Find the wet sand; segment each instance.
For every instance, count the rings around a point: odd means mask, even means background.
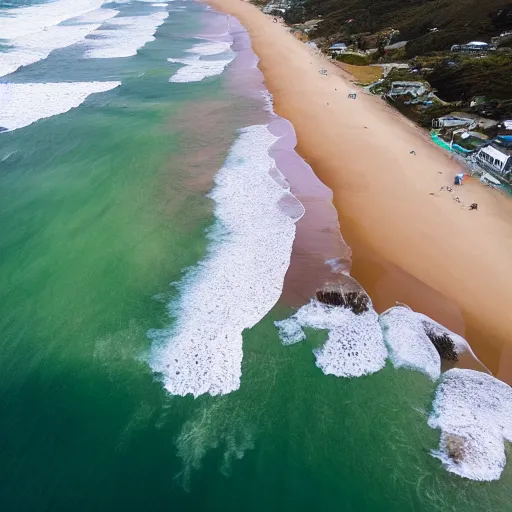
[[[370,294],[379,313],[399,301],[433,318],[466,338],[479,358],[500,378],[512,383],[512,325],[508,320],[512,297],[510,266],[512,250],[512,201],[474,180],[456,189],[454,194],[438,190],[443,186],[451,186],[460,166],[430,141],[428,135],[377,98],[359,92],[356,101],[346,96],[356,88],[335,67],[322,57],[313,55],[309,48],[250,4],[239,0],[209,0],[211,5],[238,18],[248,30],[268,88],[273,95],[276,113],[292,122],[298,137],[298,152],[312,167],[317,176],[332,190],[343,237],[353,250],[352,274]],[[467,211],[467,205],[478,202],[478,212]],[[319,73],[321,67],[328,70],[328,77]],[[456,194],[460,199],[460,204],[453,199]]]

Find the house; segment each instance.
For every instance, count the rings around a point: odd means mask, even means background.
[[[333,54],[339,55],[345,53],[348,49],[346,44],[344,43],[336,43],[329,47],[329,51]]]
[[[415,97],[425,94],[428,90],[428,84],[423,82],[409,81],[395,81],[391,83],[391,87],[388,93],[389,96],[411,95]]]
[[[491,50],[491,46],[487,43],[479,41],[473,41],[466,44],[458,45],[452,45],[451,50],[453,52],[463,52],[467,53],[484,52]]]
[[[473,123],[474,119],[450,114],[442,117],[432,119],[432,127],[436,129],[442,128],[463,127],[469,127]]]
[[[481,117],[476,114],[464,112],[451,112],[449,115],[443,116],[432,120],[432,127],[436,129],[442,128],[461,127],[466,127],[470,129],[480,128],[484,131],[498,125],[498,121],[491,119]]]
[[[476,160],[479,166],[486,170],[496,173],[508,181],[511,181],[512,175],[512,150],[502,147],[501,147],[494,143],[490,145],[480,148],[476,154]]]

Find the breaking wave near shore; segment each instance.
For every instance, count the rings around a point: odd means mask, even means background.
[[[235,52],[231,51],[232,38],[226,41],[212,40],[204,38],[202,42],[196,44],[186,52],[193,55],[185,58],[168,58],[169,63],[184,65],[173,74],[169,81],[177,83],[199,82],[209,77],[220,75],[224,70],[235,58]],[[213,55],[218,58],[212,59]]]
[[[379,316],[373,309],[370,298],[348,275],[343,275],[335,284],[327,285],[310,301],[289,318],[275,322],[283,344],[288,345],[305,340],[304,327],[327,330],[328,338],[322,347],[314,350],[317,366],[327,375],[342,377],[358,377],[377,372],[383,368],[388,357],[395,368],[404,368],[422,372],[438,384],[428,423],[430,427],[441,431],[440,447],[431,454],[440,460],[448,471],[468,479],[487,481],[499,479],[506,463],[504,442],[512,440],[512,388],[485,372],[454,367],[442,373],[442,363],[455,365],[462,354],[467,353],[476,359],[467,341],[425,315],[416,312],[404,305],[396,305]]]
[[[150,331],[155,344],[150,361],[153,370],[162,374],[166,390],[175,395],[225,394],[240,388],[243,330],[252,327],[262,319],[279,299],[290,258],[298,217],[288,215],[280,206],[280,200],[286,196],[294,199],[288,190],[282,187],[270,176],[269,171],[274,168],[274,161],[269,155],[269,149],[278,139],[271,134],[265,125],[256,125],[243,129],[232,147],[224,165],[217,175],[214,188],[210,195],[215,202],[216,223],[210,235],[210,245],[207,257],[180,282],[181,298],[172,308],[177,321],[170,331]]]
[[[384,367],[387,354],[381,330],[379,326],[377,313],[371,307],[370,299],[353,279],[348,276],[344,276],[343,292],[339,287],[331,287],[317,293],[317,297],[301,308],[291,317],[276,323],[283,343],[287,345],[306,339],[303,328],[308,327],[328,330],[328,338],[322,348],[314,350],[317,366],[327,375],[331,374],[340,377],[356,377],[377,372]]]
[[[490,481],[499,479],[506,463],[504,441],[512,442],[512,388],[492,376],[472,370],[454,368],[443,375],[441,383],[437,389],[429,424],[433,428],[442,430],[439,449],[432,454],[439,458],[448,471],[466,478],[483,481]]]

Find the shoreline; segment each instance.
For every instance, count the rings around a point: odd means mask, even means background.
[[[210,5],[237,18],[247,29],[268,89],[273,95],[275,113],[293,124],[298,139],[297,151],[312,168],[319,179],[332,190],[342,235],[352,250],[352,276],[366,289],[379,313],[401,301],[467,339],[479,359],[498,377],[512,383],[512,327],[507,323],[508,305],[512,303],[512,283],[507,273],[512,246],[512,204],[504,197],[472,180],[455,191],[462,204],[454,202],[453,195],[439,189],[450,184],[460,167],[429,140],[419,128],[378,99],[359,93],[356,101],[346,98],[354,86],[327,60],[314,54],[303,44],[249,3],[238,0],[208,0]],[[463,207],[473,202],[480,204],[477,212],[469,212]],[[317,73],[322,67],[329,70],[328,77]]]

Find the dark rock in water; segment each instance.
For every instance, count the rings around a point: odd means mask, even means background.
[[[368,295],[363,291],[349,291],[326,289],[328,290],[320,290],[316,292],[316,297],[318,301],[328,305],[344,307],[351,309],[356,315],[362,314],[363,312],[368,311],[370,302]]]
[[[463,461],[465,454],[465,439],[459,436],[452,434],[447,434],[445,438],[446,451],[448,456],[456,463]]]
[[[6,131],[8,131],[8,129],[4,127],[1,127],[0,125],[0,133]]]
[[[442,334],[436,333],[426,327],[425,331],[427,335],[435,347],[439,354],[442,359],[455,362],[459,360],[458,354],[455,350],[455,346],[453,341],[447,333]]]

